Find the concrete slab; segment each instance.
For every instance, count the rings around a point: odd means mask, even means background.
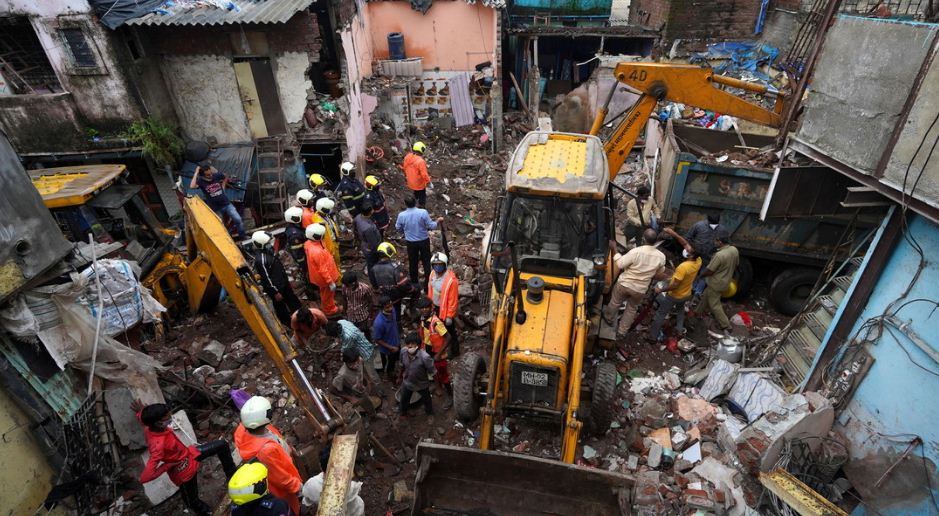
[[[147,446],[142,426],[131,407],[134,397],[129,388],[125,387],[105,390],[105,402],[121,445],[133,450],[141,449]]]

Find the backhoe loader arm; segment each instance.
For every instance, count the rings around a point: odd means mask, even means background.
[[[271,305],[256,282],[252,270],[219,218],[200,197],[190,197],[183,201],[187,224],[186,239],[189,264],[183,274],[183,281],[187,288],[189,305],[194,313],[211,309],[218,301],[221,287],[225,289],[242,316],[277,367],[291,393],[297,400],[317,434],[325,437],[344,423],[325,396],[310,384],[296,359],[297,353],[277,318]]]
[[[712,70],[693,65],[679,65],[662,63],[624,62],[617,65],[614,74],[618,81],[638,91],[641,95],[634,105],[629,109],[604,146],[607,155],[611,180],[615,177],[631,151],[647,120],[660,100],[683,103],[773,127],[779,127],[782,123],[782,114],[785,106],[782,99],[777,99],[774,109],[770,110],[742,99],[717,87],[721,85],[738,88],[757,93],[781,96],[775,88],[742,81],[738,79],[715,74]],[[598,135],[608,111],[609,104],[617,87],[613,87],[604,104],[598,111],[590,132],[591,135]]]

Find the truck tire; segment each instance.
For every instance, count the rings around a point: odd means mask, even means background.
[[[461,421],[468,422],[475,420],[478,416],[482,399],[479,389],[484,387],[481,380],[486,371],[486,365],[482,356],[475,352],[468,352],[462,357],[457,366],[453,380],[453,400],[457,415]]]
[[[772,283],[769,295],[771,303],[778,312],[788,316],[794,316],[802,309],[812,290],[818,278],[820,271],[816,269],[800,268],[789,268],[778,274]]]
[[[611,363],[605,362],[598,365],[595,373],[589,419],[589,429],[592,434],[600,436],[606,433],[613,420],[615,391],[617,376],[616,367]]]
[[[734,275],[737,285],[736,293],[731,298],[735,300],[741,300],[746,298],[749,294],[752,288],[754,272],[752,262],[748,259],[744,257],[741,257]]]

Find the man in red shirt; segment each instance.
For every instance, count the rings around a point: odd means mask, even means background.
[[[426,145],[422,142],[418,141],[413,144],[412,151],[406,155],[401,166],[405,174],[408,188],[412,190],[415,199],[419,208],[425,208],[426,204],[426,188],[432,182],[428,172],[426,162],[423,156],[426,151]]]
[[[138,480],[143,483],[150,482],[166,472],[173,483],[179,486],[185,505],[198,515],[211,515],[211,508],[199,498],[197,474],[200,462],[211,456],[217,456],[222,464],[226,477],[230,479],[236,470],[228,443],[223,440],[216,440],[200,445],[185,446],[169,426],[172,420],[171,412],[167,404],[152,404],[145,407],[138,401],[132,403],[132,408],[137,414],[138,420],[143,424],[150,457]]]

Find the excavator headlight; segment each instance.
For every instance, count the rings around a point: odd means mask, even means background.
[[[606,256],[599,254],[593,257],[594,268],[598,270],[602,270],[606,268]]]

